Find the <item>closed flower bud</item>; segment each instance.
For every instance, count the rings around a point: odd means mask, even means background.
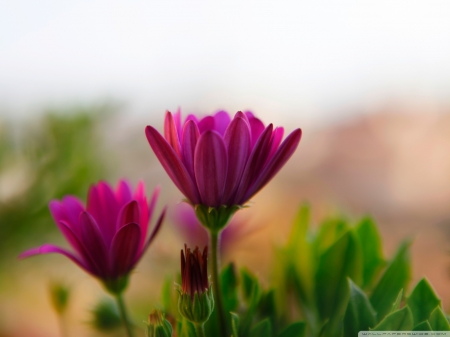
[[[165,319],[164,314],[159,310],[153,310],[149,315],[147,324],[146,331],[146,337],[172,337],[172,327],[169,321]]]
[[[185,246],[184,252],[181,250],[181,266],[182,284],[179,290],[180,295],[178,303],[178,308],[181,315],[193,323],[198,324],[203,324],[208,320],[214,308],[214,299],[211,286],[208,281],[207,268],[207,255],[208,249],[206,245],[202,254],[197,246],[193,252]]]

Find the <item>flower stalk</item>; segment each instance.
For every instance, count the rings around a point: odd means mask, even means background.
[[[222,332],[222,336],[226,336],[226,320],[222,296],[219,273],[220,267],[219,247],[220,243],[220,231],[215,231],[211,230],[210,232],[211,258],[212,279],[212,283],[217,312],[220,332]]]
[[[117,293],[116,295],[115,293],[115,298],[118,305],[120,316],[128,337],[134,337],[133,329],[131,324],[129,318],[123,298],[123,293]]]

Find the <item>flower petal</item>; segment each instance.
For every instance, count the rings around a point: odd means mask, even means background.
[[[110,253],[111,251],[111,258],[110,262],[112,270],[111,276],[112,278],[119,277],[126,274],[133,269],[136,260],[136,256],[139,251],[139,244],[141,240],[141,231],[140,226],[136,223],[130,223],[119,229],[119,230],[113,238]]]
[[[90,260],[94,262],[99,269],[102,276],[106,276],[109,274],[108,251],[105,241],[99,228],[93,217],[87,212],[83,212],[80,216],[80,228],[81,234],[80,238],[84,248],[89,256]]]
[[[44,244],[42,246],[30,249],[20,254],[18,258],[22,259],[37,255],[44,254],[56,253],[61,254],[67,257],[77,264],[80,267],[84,269],[89,272],[91,272],[87,266],[76,256],[72,253],[60,247],[50,244]]]
[[[228,165],[227,178],[225,186],[223,202],[227,205],[229,205],[230,199],[236,191],[242,178],[242,174],[246,165],[250,151],[251,139],[249,126],[246,120],[241,117],[236,116],[230,124],[225,133],[224,141],[227,148],[228,158]]]
[[[117,217],[120,210],[113,191],[109,185],[105,182],[100,182],[96,185],[92,186],[89,190],[87,205],[87,211],[96,221],[107,246],[109,246],[113,236],[115,235]]]
[[[121,180],[118,185],[115,192],[115,196],[118,204],[118,207],[121,208],[127,203],[133,199],[132,197],[132,193],[130,185],[126,180]]]
[[[119,213],[116,230],[120,229],[122,227],[127,224],[132,222],[137,223],[139,224],[140,220],[140,214],[139,205],[137,201],[133,200],[131,201],[125,205],[123,207]]]
[[[172,148],[162,136],[152,126],[146,126],[146,135],[149,143],[157,157],[167,173],[174,183],[179,189],[191,202],[195,204],[199,203],[198,191],[196,186],[190,176],[185,167]]]
[[[253,149],[257,141],[262,133],[265,129],[264,125],[258,118],[254,117],[252,113],[250,112],[246,112],[246,115],[249,121],[250,129],[251,129],[252,141],[251,148]]]
[[[272,135],[273,125],[269,124],[260,137],[253,148],[249,158],[248,158],[246,166],[243,172],[241,180],[235,196],[232,197],[231,204],[241,204],[247,200],[242,200],[243,197],[248,189],[252,184],[254,180],[258,177],[263,168],[270,151],[270,142]]]
[[[194,121],[190,120],[185,123],[183,130],[182,142],[182,146],[183,162],[193,181],[195,181],[194,164],[194,159],[195,149],[199,136],[200,138],[200,133],[197,126]]]
[[[214,117],[210,116],[206,116],[198,122],[198,127],[201,134],[202,134],[207,131],[212,130],[214,130],[215,126],[215,122]]]
[[[289,159],[295,151],[300,141],[302,133],[300,129],[296,129],[285,139],[278,149],[273,157],[269,162],[264,169],[260,174],[251,187],[247,192],[243,198],[241,202],[244,202],[250,198],[255,194],[271,180],[279,171],[285,164]]]
[[[167,141],[174,150],[178,157],[181,158],[181,149],[180,142],[177,129],[174,118],[173,118],[172,114],[168,111],[167,110],[164,125],[164,136]]]
[[[269,161],[273,156],[278,148],[282,140],[284,132],[284,128],[282,127],[277,127],[273,132],[272,137],[270,143],[271,143],[270,152],[268,158]]]
[[[161,227],[167,211],[167,207],[165,207],[159,217],[152,232],[143,247],[142,251],[140,255],[137,255],[137,260],[144,254],[158,233]]]
[[[229,125],[231,120],[229,114],[225,111],[218,111],[214,116],[215,125],[214,128],[221,136],[223,136],[226,130]]]
[[[194,167],[197,184],[201,198],[203,204],[213,207],[219,206],[223,195],[227,172],[227,155],[225,143],[220,135],[215,131],[207,131],[201,135],[197,144],[195,154]]]
[[[76,232],[78,225],[78,219],[80,214],[84,209],[83,205],[79,199],[73,196],[65,196],[61,202],[57,200],[52,200],[49,204],[49,208],[51,213],[54,220],[57,224],[61,221],[66,221]]]

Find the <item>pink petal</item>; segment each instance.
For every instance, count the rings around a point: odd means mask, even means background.
[[[237,115],[236,115],[225,132],[224,141],[227,148],[228,158],[228,163],[227,178],[225,186],[224,197],[223,202],[228,205],[230,196],[233,196],[237,189],[241,180],[243,172],[249,156],[251,140],[250,135],[250,130],[247,121]]]
[[[136,260],[136,256],[140,249],[141,233],[140,226],[136,223],[129,223],[120,229],[113,238],[111,248],[111,258],[110,262],[112,270],[111,277],[118,277],[127,274],[134,266]]]
[[[241,204],[241,200],[244,195],[253,182],[257,177],[264,167],[264,163],[265,163],[270,151],[270,142],[272,135],[273,126],[271,123],[264,131],[261,135],[254,147],[249,157],[236,193],[232,200],[232,204]]]
[[[115,194],[119,209],[120,208],[121,208],[127,203],[132,200],[132,193],[131,188],[128,182],[124,180],[121,180],[117,186]]]
[[[178,139],[181,139],[181,133],[182,129],[181,124],[181,110],[182,109],[178,108],[176,113],[174,115],[174,120],[178,135]]]
[[[270,152],[268,158],[269,161],[272,158],[279,146],[283,137],[284,132],[284,128],[282,127],[277,127],[273,132],[272,137],[270,143],[271,143]]]
[[[195,149],[199,136],[200,138],[200,133],[197,126],[194,121],[190,120],[185,123],[183,130],[182,143],[183,162],[192,179],[195,181],[194,164],[194,159]]]
[[[90,259],[98,268],[101,276],[107,276],[109,267],[108,262],[108,252],[107,247],[100,231],[97,224],[91,215],[86,212],[82,212],[80,216],[80,226],[81,234],[80,238],[84,248]]]
[[[216,129],[215,128],[215,122],[214,117],[210,116],[206,116],[198,122],[198,127],[201,134],[202,134],[207,131]]]
[[[285,164],[289,159],[295,151],[300,141],[302,133],[300,129],[296,129],[285,139],[278,149],[273,157],[266,166],[255,181],[252,186],[247,192],[241,202],[244,202],[250,198],[266,185],[279,171]]]
[[[19,259],[22,259],[37,255],[44,254],[56,253],[61,254],[67,257],[77,264],[80,267],[84,269],[90,273],[92,273],[88,266],[83,263],[79,258],[72,253],[64,249],[54,245],[50,244],[44,244],[42,246],[30,249],[24,252],[19,255]]]
[[[64,221],[68,223],[72,229],[76,232],[78,231],[78,218],[80,213],[84,211],[84,207],[79,199],[73,196],[65,196],[61,202],[56,200],[52,200],[49,204],[49,208],[53,218],[57,225],[60,221]]]
[[[87,207],[87,211],[96,221],[108,247],[115,233],[117,217],[120,209],[112,188],[105,182],[100,182],[95,186],[91,186],[88,196]]]
[[[168,111],[167,110],[164,125],[164,136],[167,141],[174,150],[178,157],[181,158],[181,149],[180,142],[176,125],[172,114]]]
[[[196,148],[194,166],[197,184],[202,201],[203,204],[214,207],[219,206],[223,195],[227,172],[227,155],[225,143],[220,135],[215,131],[207,131],[200,136],[200,137]]]
[[[144,246],[141,253],[137,258],[138,259],[144,254],[158,233],[160,229],[164,219],[167,211],[167,207],[165,207],[159,217],[152,232]]]
[[[183,164],[169,144],[166,141],[152,126],[146,126],[146,135],[149,143],[157,157],[167,173],[174,183],[179,189],[192,203],[197,204],[199,203],[199,198],[197,188]]]
[[[264,125],[258,118],[254,117],[252,113],[250,112],[246,112],[246,115],[249,121],[250,126],[251,130],[252,139],[252,143],[251,147],[253,148],[255,145],[260,136],[264,130],[265,129]]]
[[[224,135],[225,131],[230,123],[231,120],[229,114],[225,111],[219,111],[214,115],[215,127],[214,129],[222,136]]]
[[[123,207],[119,213],[117,224],[117,230],[124,226],[125,225],[132,222],[140,224],[140,208],[138,202],[135,200],[133,200],[131,201],[125,205]]]
[[[145,209],[146,209],[147,215],[144,219],[141,215],[141,219],[142,219],[140,224],[142,233],[141,246],[142,247],[143,246],[147,236],[149,221],[151,218],[155,208],[160,192],[160,188],[158,185],[154,190],[149,205],[145,205]],[[141,209],[144,208],[144,206],[143,205]]]

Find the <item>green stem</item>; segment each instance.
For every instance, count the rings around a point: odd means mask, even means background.
[[[132,327],[129,320],[126,308],[124,302],[123,298],[122,293],[119,293],[115,295],[115,296],[119,309],[120,314],[122,322],[127,332],[128,337],[132,337],[134,336],[133,332]]]
[[[204,325],[202,324],[194,324],[196,331],[197,337],[206,337],[205,334],[204,329]]]
[[[211,252],[212,279],[215,307],[217,311],[218,320],[220,333],[223,337],[227,336],[226,329],[226,321],[224,309],[223,304],[222,295],[219,276],[220,264],[218,251],[219,243],[220,231],[210,230]]]

